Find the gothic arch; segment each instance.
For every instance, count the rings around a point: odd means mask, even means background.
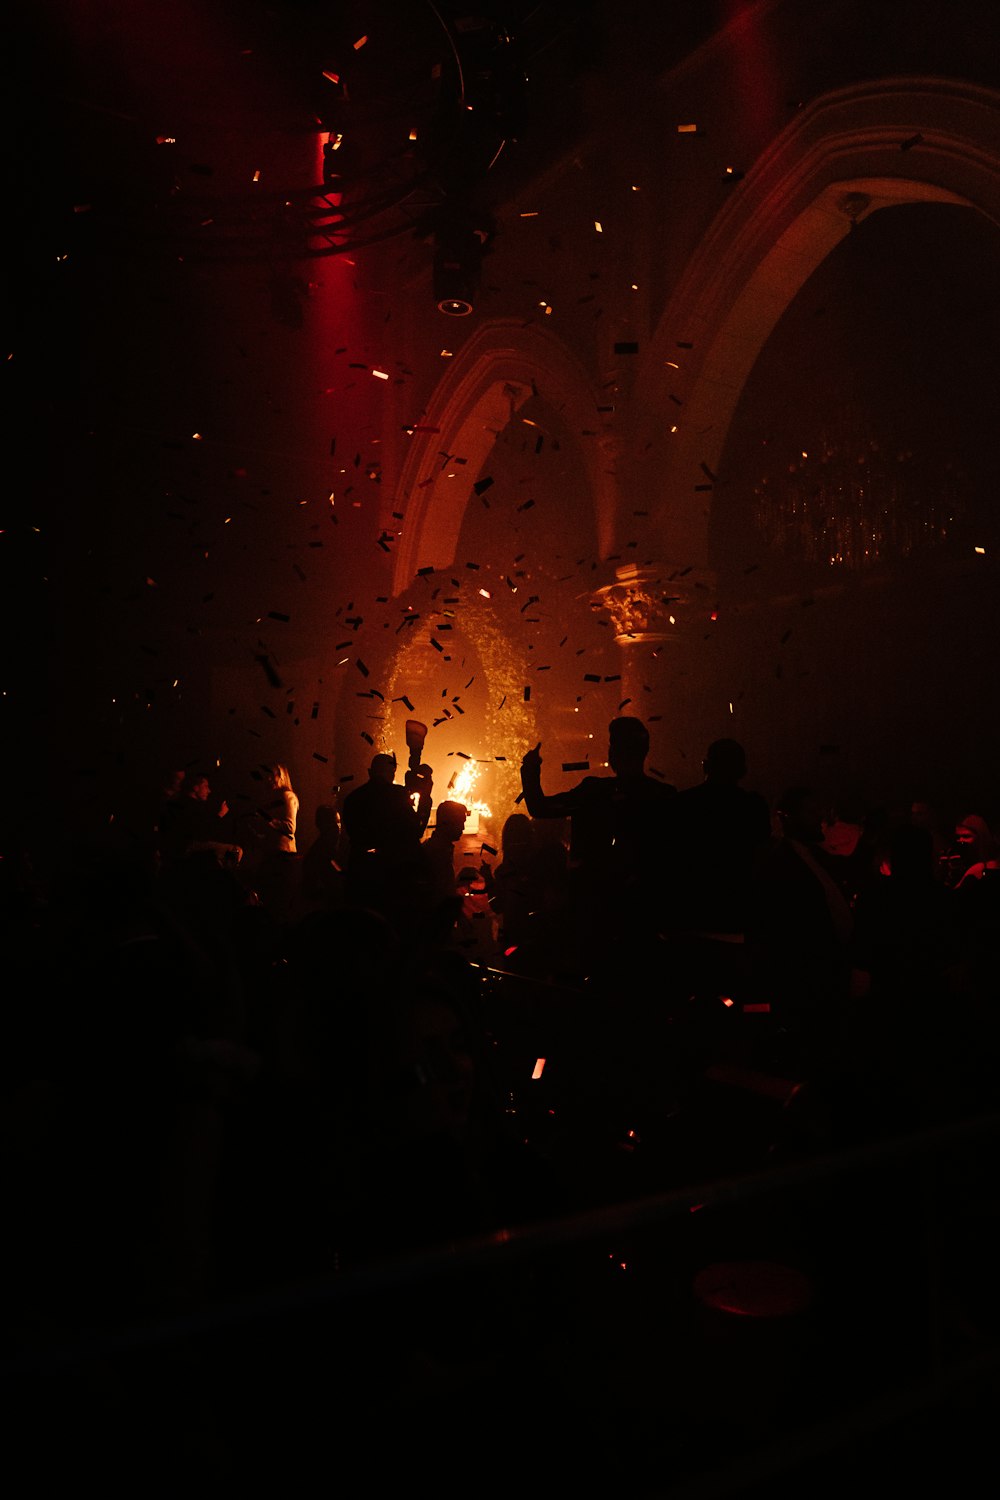
[[[524,657],[492,605],[474,594],[463,602],[461,618],[449,643],[452,659],[462,659],[462,669],[455,677],[455,686],[464,691],[440,697],[441,661],[429,650],[425,632],[403,638],[388,662],[386,715],[378,749],[394,749],[404,742],[407,710],[402,695],[412,693],[416,713],[428,715],[427,759],[434,765],[436,802],[452,795],[448,780],[471,759],[477,771],[475,797],[484,798],[491,811],[482,830],[499,838],[504,820],[514,810],[520,789],[519,757],[507,754],[511,746],[525,748],[540,737],[534,706],[524,698]],[[425,684],[432,688],[432,696],[422,692]],[[428,714],[428,703],[435,704],[436,712]]]
[[[662,556],[700,563],[707,559],[708,508],[696,490],[716,468],[742,388],[764,343],[799,289],[855,222],[889,205],[931,201],[973,207],[1000,225],[1000,94],[960,82],[919,77],[869,82],[823,96],[804,109],[766,151],[711,226],[674,291],[643,362],[637,385],[641,427],[662,430],[662,374],[666,355],[682,341],[693,346],[671,389],[684,413],[668,443],[654,442],[658,467],[649,484],[663,495]]]
[[[520,320],[495,319],[483,323],[463,346],[429,402],[419,427],[433,431],[415,431],[401,475],[399,493],[407,499],[407,525],[396,554],[392,590],[397,597],[408,587],[420,567],[446,568],[453,560],[471,484],[482,467],[499,432],[535,389],[566,418],[568,425],[580,431],[595,427],[599,396],[585,371],[554,336]],[[595,510],[598,544],[602,553],[610,550],[617,500],[615,484],[598,441],[580,446]],[[466,482],[458,495],[440,453],[462,456]]]

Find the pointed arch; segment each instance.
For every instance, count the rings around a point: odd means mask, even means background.
[[[610,549],[617,498],[615,478],[608,472],[597,431],[599,398],[586,371],[552,334],[522,321],[496,319],[483,323],[461,349],[428,404],[419,427],[427,431],[415,431],[401,475],[399,492],[407,502],[407,525],[395,556],[393,594],[401,594],[421,567],[445,568],[453,561],[471,486],[511,415],[537,390],[581,436],[580,448],[594,506],[599,549],[604,552]],[[463,480],[448,479],[445,455],[461,457]]]
[[[871,81],[823,96],[801,112],[760,159],[711,226],[674,291],[640,369],[637,389],[643,438],[662,426],[664,358],[681,342],[690,347],[686,364],[669,389],[683,412],[668,443],[653,442],[658,467],[648,483],[663,496],[662,554],[696,563],[707,561],[708,508],[703,499],[705,472],[714,473],[745,381],[772,329],[811,273],[859,220],[883,208],[906,203],[940,202],[975,208],[1000,225],[1000,95],[965,83],[923,77]]]

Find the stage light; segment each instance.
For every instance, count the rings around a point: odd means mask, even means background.
[[[439,215],[434,234],[433,284],[435,301],[440,312],[453,317],[468,316],[473,312],[480,283],[482,260],[492,233],[492,225],[482,216],[475,215],[465,208],[448,204]]]
[[[439,311],[453,317],[469,316],[473,311],[479,282],[478,256],[468,259],[439,248],[434,261],[434,296]]]

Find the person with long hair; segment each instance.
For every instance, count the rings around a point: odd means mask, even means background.
[[[301,876],[301,862],[297,852],[296,835],[299,799],[293,787],[288,767],[282,764],[273,764],[267,774],[268,799],[260,810],[264,822],[261,853],[256,874],[257,893],[264,906],[280,924],[291,920],[298,896]]]
[[[293,788],[288,767],[282,764],[274,764],[268,774],[267,785],[274,795],[264,809],[271,836],[269,842],[274,853],[297,854],[296,833],[299,799]]]

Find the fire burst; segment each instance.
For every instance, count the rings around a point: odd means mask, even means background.
[[[461,770],[454,775],[449,783],[449,789],[452,799],[465,806],[469,814],[469,823],[476,817],[488,819],[492,816],[490,807],[484,802],[476,799],[473,794],[479,773],[477,765],[471,761],[467,761]],[[467,822],[466,832],[473,831]]]

